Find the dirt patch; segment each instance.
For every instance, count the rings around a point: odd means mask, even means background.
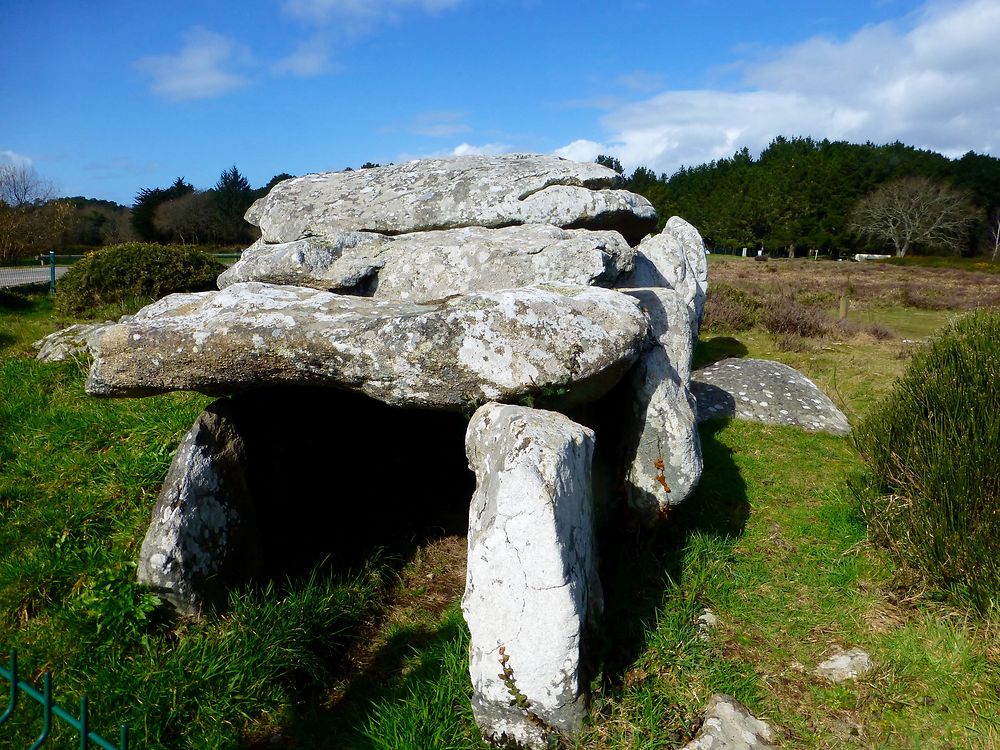
[[[386,653],[392,633],[407,628],[418,628],[433,624],[444,610],[451,606],[464,592],[467,548],[465,535],[446,535],[422,545],[400,573],[399,578],[379,616],[365,627],[349,651],[345,660],[341,677],[328,696],[325,705],[327,709],[335,708],[352,692],[364,694],[368,688],[388,677],[399,668],[399,661]]]
[[[465,588],[466,574],[467,541],[465,536],[451,535],[434,541],[418,550],[412,562],[403,570],[391,610],[400,615],[418,610],[426,615],[437,616],[461,596]]]

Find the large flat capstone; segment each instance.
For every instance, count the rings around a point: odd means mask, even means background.
[[[574,162],[550,156],[509,154],[489,157],[456,157],[420,160],[398,165],[354,171],[306,175],[281,182],[249,208],[245,219],[260,228],[265,243],[286,243],[312,236],[330,236],[342,231],[360,231],[394,235],[420,231],[476,226],[495,228],[520,224],[548,223],[561,227],[616,228],[635,243],[656,227],[656,211],[645,198],[623,190],[610,189],[622,184],[619,174],[600,165]]]
[[[86,391],[97,396],[142,396],[174,390],[193,390],[211,394],[225,394],[275,384],[332,386],[362,392],[385,403],[417,407],[459,409],[477,401],[509,400],[558,388],[588,400],[599,397],[617,382],[646,345],[648,323],[635,299],[608,289],[549,283],[503,291],[470,293],[430,302],[414,303],[338,295],[305,288],[242,283],[218,292],[171,295],[139,311],[130,321],[111,326],[92,342],[94,358]]]
[[[312,237],[285,243],[271,244],[259,241],[245,251],[239,261],[219,277],[219,288],[246,281],[301,286],[386,299],[425,300],[473,291],[506,289],[550,281],[611,287],[633,269],[635,252],[617,231],[566,230],[543,223],[494,229],[475,227],[412,233],[393,237],[367,232],[337,232],[327,237]]]

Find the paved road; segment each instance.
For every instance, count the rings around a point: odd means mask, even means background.
[[[48,284],[50,280],[50,269],[47,265],[37,267],[0,267],[0,287],[11,287],[27,285]],[[56,278],[60,278],[69,270],[69,266],[57,266],[55,270]]]

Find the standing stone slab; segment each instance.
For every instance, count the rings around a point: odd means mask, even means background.
[[[347,172],[311,174],[281,182],[249,208],[245,219],[261,229],[265,243],[291,242],[311,236],[330,236],[343,230],[395,234],[470,226],[499,227],[543,222],[563,227],[620,228],[628,239],[637,241],[656,226],[655,210],[645,198],[623,190],[606,189],[622,184],[619,174],[600,165],[575,162],[549,156],[514,154],[488,157],[457,157],[420,160],[398,165]]]
[[[184,615],[199,616],[204,609],[224,604],[230,587],[253,573],[257,563],[257,543],[254,504],[245,481],[246,447],[234,423],[228,401],[220,400],[209,406],[198,418],[178,448],[152,514],[152,519],[141,547],[137,578]]]
[[[362,392],[385,403],[415,407],[460,410],[471,401],[510,400],[549,388],[568,388],[571,396],[597,398],[617,382],[644,347],[648,324],[634,299],[609,289],[553,284],[463,295],[420,304],[332,294],[298,287],[281,287],[249,282],[228,287],[220,292],[172,295],[138,312],[130,322],[107,328],[92,345],[95,358],[87,385],[89,394],[104,396],[140,396],[172,390],[195,390],[211,394],[225,394],[273,384],[331,386]]]
[[[691,312],[692,340],[697,340],[708,286],[708,269],[703,240],[697,230],[687,222],[675,216],[668,221],[662,232],[647,237],[638,245],[633,273],[624,276],[617,286],[621,288],[667,287],[680,293]]]
[[[626,473],[625,491],[629,507],[645,525],[652,525],[666,516],[670,507],[684,501],[698,485],[702,470],[702,456],[696,417],[696,403],[688,388],[692,353],[690,330],[692,313],[681,293],[670,288],[626,290],[639,300],[649,322],[655,345],[644,352],[629,374],[628,386],[631,394],[631,411],[625,415],[624,446]]]
[[[666,223],[664,232],[671,234],[680,244],[687,260],[689,273],[695,287],[693,298],[690,304],[695,312],[695,323],[700,329],[700,323],[703,317],[704,306],[708,288],[708,265],[705,245],[703,239],[697,229],[688,222],[677,216],[673,216]]]
[[[328,238],[315,237],[288,243],[270,244],[259,241],[245,251],[239,261],[219,277],[219,288],[246,281],[300,286],[385,299],[421,301],[474,291],[507,289],[553,281],[579,285],[612,287],[633,268],[635,252],[617,231],[565,230],[545,223],[492,229],[475,227],[413,233],[393,237],[361,232],[340,232]]]
[[[715,418],[733,418],[770,424],[798,426],[810,431],[824,431],[839,435],[848,435],[851,428],[845,415],[818,386],[800,372],[784,364],[768,360],[728,358],[692,373],[692,390],[697,400],[698,418],[700,422]]]
[[[524,747],[545,748],[553,730],[571,737],[580,730],[586,714],[585,676],[582,662],[586,630],[603,606],[594,550],[591,469],[594,433],[558,413],[490,403],[478,410],[469,424],[466,440],[467,455],[478,480],[470,511],[467,581],[462,607],[471,632],[470,671],[474,688],[473,711],[485,737],[498,741],[513,741]]]

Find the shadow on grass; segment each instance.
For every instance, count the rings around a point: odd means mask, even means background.
[[[466,713],[468,727],[472,724],[467,671],[454,672],[453,663],[457,657],[466,666],[468,637],[460,614],[447,616],[437,627],[415,626],[403,627],[391,635],[366,668],[333,694],[315,698],[302,706],[281,730],[290,747],[306,747],[317,750],[380,750],[397,747],[434,747],[441,733],[464,735],[463,728],[449,716],[435,716],[435,712]],[[474,747],[475,738],[469,736],[460,744],[448,743],[449,747]],[[250,748],[274,747],[274,741],[270,740]],[[435,700],[435,694],[444,691],[445,700]]]
[[[351,653],[360,661],[338,665],[341,683],[305,696],[276,726],[273,735],[245,745],[249,748],[300,747],[369,750],[392,747],[392,738],[420,736],[427,747],[437,746],[428,733],[441,732],[463,737],[454,747],[479,747],[470,710],[467,665],[467,631],[459,613],[452,607],[435,625],[397,625],[382,645],[370,651],[363,646]],[[378,488],[359,490],[353,502],[318,503],[317,494],[285,475],[271,480],[271,489],[281,497],[280,512],[264,525],[284,538],[281,526],[298,517],[296,537],[282,540],[283,570],[298,569],[294,547],[308,538],[335,555],[341,564],[355,563],[377,547],[404,563],[436,533],[465,534],[471,484],[445,486],[440,482],[460,467],[445,467],[425,452],[432,444],[465,462],[459,436],[449,428],[433,436],[412,434],[406,439],[393,439],[375,465],[362,465],[360,455],[373,450],[363,431],[338,444],[335,461]],[[657,613],[682,582],[685,547],[693,533],[734,539],[742,533],[750,511],[745,488],[729,448],[716,438],[726,423],[717,420],[700,428],[706,470],[696,493],[672,513],[667,524],[654,531],[626,530],[609,508],[601,541],[605,613],[599,648],[591,655],[609,687],[621,685],[627,671],[642,652]],[[368,422],[372,435],[401,437],[398,426],[386,433],[387,419],[399,417],[377,405],[378,417]],[[312,403],[309,415],[343,422],[347,412],[332,413]],[[373,621],[354,636],[363,640],[383,628],[374,612]],[[321,474],[332,458],[309,452],[306,464],[320,463]],[[319,496],[342,491],[343,484],[334,480]],[[443,711],[445,716],[423,721],[433,728],[422,727],[418,719]],[[293,510],[293,496],[304,494],[310,499]],[[311,529],[301,529],[302,512],[309,514]],[[386,706],[407,704],[407,709],[394,712]],[[419,458],[413,464],[405,462],[411,452]],[[426,430],[427,412],[418,415]],[[342,395],[336,399],[339,410],[345,403]],[[364,731],[379,732],[377,741]]]
[[[732,456],[732,451],[716,438],[729,422],[714,420],[699,428],[705,467],[698,489],[686,502],[672,511],[668,521],[660,527],[648,532],[626,531],[620,523],[603,543],[602,576],[605,599],[604,631],[601,640],[602,648],[595,656],[601,666],[605,682],[612,686],[620,685],[627,671],[645,647],[650,627],[667,598],[683,585],[683,563],[688,540],[695,534],[734,539],[742,534],[750,513],[745,483]]]
[[[728,358],[741,358],[746,356],[749,352],[746,346],[736,338],[724,336],[717,336],[710,339],[699,339],[696,344],[693,357],[692,369],[702,368]]]
[[[9,311],[22,311],[34,308],[34,303],[31,298],[20,293],[7,290],[0,289],[0,310]]]

